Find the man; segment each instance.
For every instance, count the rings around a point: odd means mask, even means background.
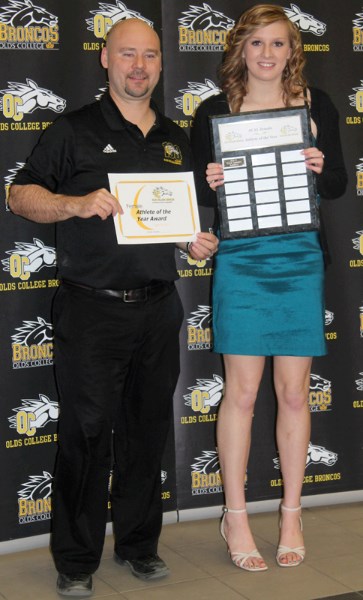
[[[133,574],[143,579],[163,577],[169,570],[156,552],[162,521],[161,482],[161,459],[170,422],[173,395],[179,372],[179,331],[182,320],[182,307],[173,282],[177,277],[174,246],[170,244],[118,245],[112,216],[123,212],[120,203],[108,190],[107,172],[174,172],[191,170],[189,143],[183,131],[160,113],[150,98],[161,72],[160,40],[154,30],[140,20],[130,19],[116,23],[109,33],[101,57],[102,66],[108,70],[109,91],[101,100],[60,118],[44,133],[11,189],[9,204],[13,212],[36,222],[57,223],[57,249],[59,276],[62,282],[54,301],[55,361],[60,400],[59,444],[53,493],[53,525],[51,547],[58,572],[57,591],[66,596],[90,596],[93,590],[92,575],[99,566],[103,546],[107,516],[108,485],[112,454],[114,458],[111,498],[115,539],[115,560],[130,567]],[[210,257],[217,249],[217,239],[211,233],[200,233],[188,249],[194,259]],[[174,148],[178,160],[171,160],[164,145]],[[113,453],[110,447],[113,430]]]

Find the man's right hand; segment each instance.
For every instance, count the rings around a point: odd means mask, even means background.
[[[103,188],[82,196],[63,196],[66,201],[67,209],[70,213],[69,217],[74,216],[82,218],[89,218],[95,216],[99,216],[103,221],[112,214],[113,217],[118,213],[123,214],[122,208],[116,197],[111,194],[107,189]]]
[[[12,212],[30,220],[41,223],[53,223],[63,221],[75,217],[84,218],[86,219],[95,216],[99,216],[103,221],[111,215],[122,214],[123,212],[122,208],[116,197],[111,194],[107,189],[103,188],[82,196],[71,196],[53,193],[41,186],[35,184],[19,185],[13,184],[10,189],[9,200],[9,206]]]

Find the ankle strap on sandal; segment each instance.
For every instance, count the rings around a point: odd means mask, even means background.
[[[282,510],[290,512],[296,512],[302,509],[302,507],[300,504],[298,507],[294,508],[287,507],[285,506],[281,503],[280,507],[281,509]]]
[[[243,513],[247,512],[247,510],[246,508],[242,509],[232,509],[225,506],[222,507],[222,512],[225,513],[229,512],[232,513]]]

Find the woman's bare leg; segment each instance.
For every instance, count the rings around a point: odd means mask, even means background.
[[[274,358],[274,377],[275,389],[278,401],[278,410],[276,434],[279,453],[281,470],[284,484],[283,489],[283,505],[289,508],[297,508],[301,502],[301,493],[305,471],[307,451],[310,437],[310,413],[308,404],[311,364],[313,360],[309,357],[292,357],[280,356]],[[303,537],[300,526],[300,512],[284,511],[281,516],[280,544],[291,548],[303,546]],[[280,561],[285,563],[296,562],[299,558],[296,553],[288,553]]]
[[[225,371],[225,391],[218,415],[217,430],[218,449],[224,488],[226,506],[231,509],[243,509],[246,505],[244,486],[251,439],[251,430],[254,407],[263,372],[265,361],[264,357],[248,356],[224,355]],[[248,522],[247,513],[240,514],[226,513],[224,521],[225,527],[225,533],[231,553],[236,552],[249,552],[255,549],[255,543]],[[261,567],[265,566],[264,560],[256,558],[250,558],[246,566],[255,567]]]

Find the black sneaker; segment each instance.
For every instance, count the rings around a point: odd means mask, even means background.
[[[128,565],[133,575],[143,580],[147,580],[161,578],[166,576],[171,572],[163,560],[156,554],[152,554],[137,558],[124,560],[122,559],[115,553],[114,558],[117,563],[121,565]]]
[[[92,575],[83,573],[69,574],[59,573],[56,586],[57,593],[64,596],[77,597],[90,597],[93,593]]]

